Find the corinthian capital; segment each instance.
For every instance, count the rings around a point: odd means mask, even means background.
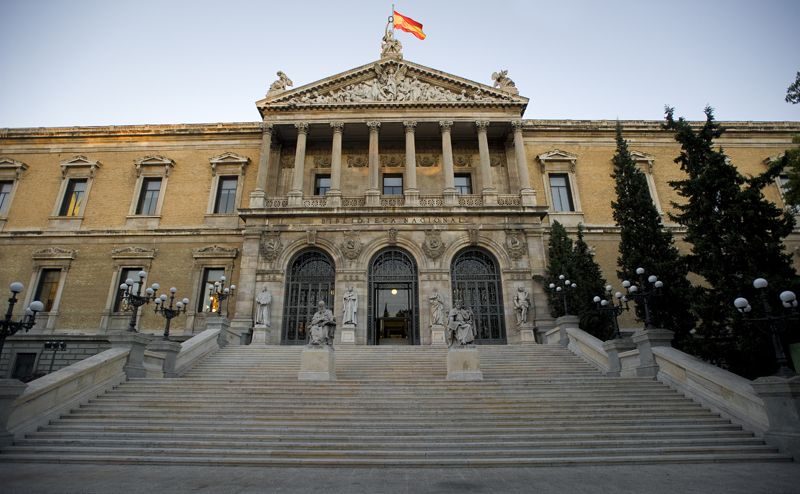
[[[381,125],[381,122],[377,121],[368,121],[366,123],[370,130],[370,132],[378,132],[379,129]]]
[[[273,124],[265,122],[261,122],[261,129],[262,133],[267,134],[271,134],[274,128]]]
[[[413,133],[418,122],[414,121],[404,121],[403,123],[406,132],[410,132]]]
[[[521,120],[514,120],[510,122],[515,132],[518,131],[522,131],[523,125],[523,121]]]
[[[334,133],[340,133],[344,130],[343,129],[344,122],[340,121],[332,121],[334,122],[330,122],[330,125],[333,130]]]
[[[294,124],[294,125],[298,132],[298,134],[307,134],[308,130],[309,124],[305,122],[299,122]]]
[[[489,121],[476,121],[475,123],[476,129],[477,127],[478,132],[486,132],[490,123]]]
[[[453,124],[453,120],[443,120],[438,122],[443,132],[449,132]]]

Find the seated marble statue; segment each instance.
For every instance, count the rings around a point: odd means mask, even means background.
[[[448,317],[448,343],[451,347],[455,342],[460,346],[470,345],[474,343],[475,338],[477,335],[477,329],[474,323],[474,316],[472,310],[464,307],[460,300],[455,302],[454,306],[450,311]]]
[[[324,301],[318,301],[318,309],[312,317],[309,328],[309,346],[319,346],[332,345],[335,332],[336,323],[332,311],[327,309]]]

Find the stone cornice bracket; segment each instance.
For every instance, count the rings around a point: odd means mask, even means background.
[[[405,128],[405,132],[410,133],[414,133],[417,125],[417,121],[403,121],[403,124]]]
[[[477,130],[481,133],[481,131],[486,132],[490,124],[490,121],[482,121],[478,120],[480,121],[475,121],[475,125]]]
[[[159,167],[164,167],[164,176],[168,177],[175,164],[174,160],[158,155],[151,156],[146,156],[134,160],[137,178],[140,176],[143,168],[148,166]]]
[[[309,124],[306,122],[298,122],[294,124],[294,126],[297,130],[298,134],[307,134],[308,132]]]
[[[231,152],[227,152],[211,158],[210,163],[213,177],[217,174],[217,168],[222,165],[233,165],[239,167],[239,173],[244,176],[245,172],[245,167],[249,164],[250,158]]]
[[[38,260],[74,260],[77,254],[77,250],[68,249],[64,249],[57,247],[50,247],[48,248],[34,251],[32,255],[33,259]]]
[[[113,249],[111,255],[112,259],[152,259],[156,257],[157,253],[157,248],[150,249],[133,246],[126,247]]]
[[[451,120],[441,120],[443,121],[439,121],[439,127],[440,125],[442,131],[450,131],[454,122]]]
[[[6,157],[0,157],[0,173],[8,170],[13,172],[15,179],[19,179],[24,171],[28,170],[28,165],[22,162]]]
[[[378,132],[382,123],[379,121],[367,121],[366,124],[369,128],[371,133],[372,132]]]
[[[193,258],[197,259],[200,258],[236,258],[238,255],[238,248],[227,248],[216,245],[211,245],[203,248],[193,249]]]
[[[91,161],[83,155],[77,155],[70,159],[60,163],[62,175],[62,178],[66,178],[70,169],[76,168],[89,167],[88,177],[93,178],[100,165],[99,161]]]
[[[342,133],[343,131],[344,122],[340,121],[332,121],[334,122],[330,122],[330,126],[333,130],[334,133]]]

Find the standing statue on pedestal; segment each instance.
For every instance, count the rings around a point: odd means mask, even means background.
[[[386,25],[385,34],[382,39],[381,48],[381,58],[393,58],[401,60],[403,59],[402,48],[402,43],[394,37],[392,28],[390,30],[391,21]]]
[[[448,346],[452,346],[455,342],[460,346],[472,345],[477,335],[477,329],[474,323],[474,315],[471,309],[464,307],[461,300],[456,300],[453,307],[450,311],[448,317]]]
[[[430,298],[429,296],[430,309],[431,327],[436,325],[443,326],[445,323],[445,302],[443,297],[436,288]]]
[[[517,287],[517,291],[513,299],[515,312],[516,314],[517,325],[520,326],[527,323],[528,315],[530,304],[529,294],[524,289],[521,285]]]
[[[270,318],[272,297],[267,287],[263,287],[261,292],[257,295],[256,300],[257,307],[255,320],[255,324],[270,327],[271,325],[271,316]]]
[[[325,302],[321,300],[318,303],[318,309],[314,314],[311,320],[309,328],[309,346],[332,346],[335,332],[336,324],[335,319],[331,310],[326,308]]]
[[[352,286],[349,286],[343,297],[343,325],[352,324],[353,326],[357,326],[358,296]]]

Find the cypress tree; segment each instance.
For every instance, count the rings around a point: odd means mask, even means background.
[[[675,140],[681,144],[682,150],[676,160],[687,177],[670,183],[685,201],[674,205],[678,212],[671,217],[686,229],[686,240],[693,245],[686,261],[690,271],[701,276],[705,282],[695,290],[692,305],[699,319],[698,334],[704,343],[701,349],[703,357],[749,378],[771,373],[775,368],[767,334],[744,322],[735,312],[732,302],[737,296],[744,296],[755,303],[757,299],[751,284],[753,278],[764,277],[770,282],[768,300],[780,311],[777,295],[778,290],[793,287],[797,279],[789,257],[784,251],[783,241],[792,230],[794,223],[792,216],[764,198],[762,191],[780,173],[780,163],[776,163],[763,173],[754,177],[744,177],[730,162],[721,148],[715,150],[713,140],[722,136],[723,130],[714,119],[712,108],[705,108],[706,123],[696,131],[683,117],[675,121],[672,108],[667,108],[664,129],[675,131]]]
[[[557,221],[553,221],[551,225],[550,236],[548,243],[548,270],[544,285],[548,292],[549,301],[551,309],[551,315],[554,317],[560,317],[564,315],[563,303],[560,295],[555,295],[552,290],[548,289],[549,284],[553,283],[557,285],[563,284],[558,278],[562,274],[569,278],[572,268],[572,259],[573,243],[562,224]],[[569,291],[567,302],[571,308],[573,298]]]
[[[675,331],[675,347],[690,350],[687,345],[691,338],[690,333],[696,321],[690,312],[689,299],[692,288],[687,278],[688,270],[686,263],[675,246],[673,236],[662,224],[661,216],[652,200],[645,175],[636,165],[623,138],[621,125],[617,121],[616,132],[617,149],[613,160],[614,166],[612,176],[615,181],[616,200],[611,203],[614,220],[620,228],[620,238],[617,276],[622,280],[637,280],[636,269],[641,266],[649,274],[656,274],[664,283],[662,296],[654,298],[651,304],[651,314],[655,326]],[[640,320],[644,320],[644,308],[637,303],[635,312]]]

